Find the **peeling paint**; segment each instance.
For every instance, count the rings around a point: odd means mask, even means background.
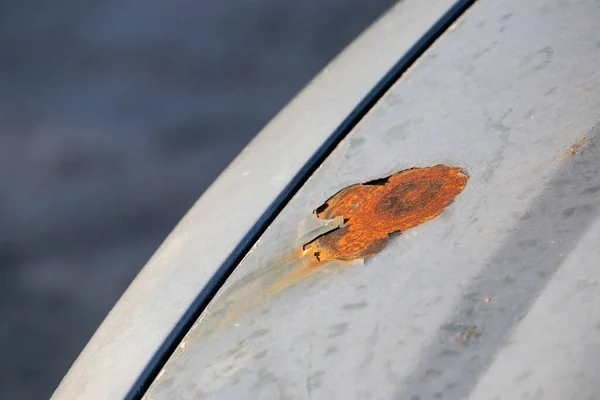
[[[442,165],[432,167],[408,169],[385,178],[351,186],[340,191],[329,199],[314,211],[318,218],[327,220],[342,217],[344,223],[333,230],[319,236],[304,246],[304,250],[310,251],[320,263],[333,260],[348,261],[372,257],[386,246],[390,234],[403,231],[417,226],[441,214],[463,190],[468,178],[459,168]]]

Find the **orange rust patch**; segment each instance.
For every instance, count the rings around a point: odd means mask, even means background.
[[[574,156],[584,145],[587,138],[586,136],[582,136],[576,143],[571,146],[567,154],[567,158],[570,158]]]
[[[316,238],[304,246],[304,250],[310,251],[319,262],[335,260],[346,261],[369,258],[385,248],[391,233],[404,231],[417,226],[439,215],[463,191],[468,178],[459,168],[441,165],[431,167],[409,169],[379,180],[353,185],[338,192],[313,212],[321,219],[332,219],[343,216],[345,224]]]

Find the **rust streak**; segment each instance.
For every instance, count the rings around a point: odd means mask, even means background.
[[[329,199],[314,211],[318,218],[330,219],[343,216],[344,224],[329,232],[319,236],[304,246],[304,250],[312,252],[313,256],[320,262],[335,260],[348,261],[372,257],[385,247],[391,233],[402,232],[419,225],[441,214],[463,190],[469,178],[459,168],[442,165],[430,167],[409,169],[382,179],[354,185],[340,191]]]
[[[576,143],[571,146],[567,154],[567,158],[570,158],[574,156],[584,145],[587,138],[586,136],[582,136]]]

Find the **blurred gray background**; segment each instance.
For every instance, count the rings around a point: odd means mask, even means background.
[[[0,399],[34,399],[47,398],[124,289],[185,212],[253,136],[337,53],[393,4],[394,0],[138,0],[0,0],[0,342],[2,358],[0,365]]]

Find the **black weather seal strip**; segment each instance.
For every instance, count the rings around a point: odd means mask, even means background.
[[[474,4],[477,0],[459,0],[416,42],[382,78],[317,150],[255,223],[205,286],[151,359],[126,396],[125,400],[140,400],[197,319],[244,257],[293,197],[337,146],[393,85],[456,20]]]

